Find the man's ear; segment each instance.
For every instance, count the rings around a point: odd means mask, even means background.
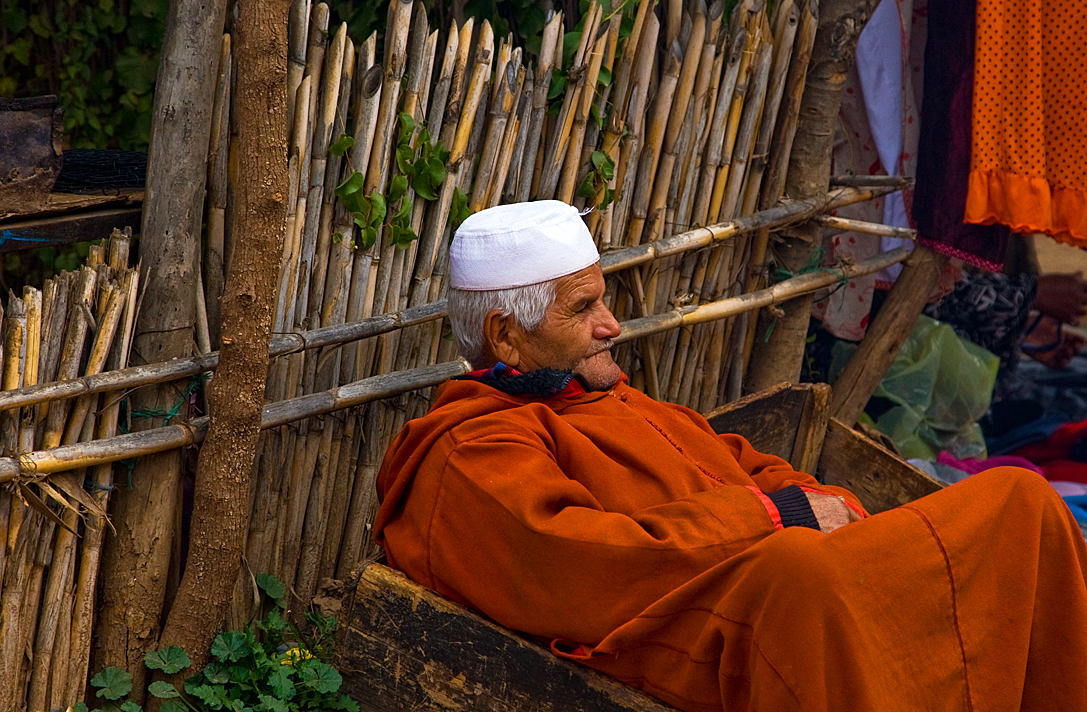
[[[504,316],[501,310],[496,309],[491,311],[484,317],[483,330],[483,335],[489,354],[494,360],[515,368],[519,367],[520,357],[519,348],[523,334],[517,320],[511,316]]]

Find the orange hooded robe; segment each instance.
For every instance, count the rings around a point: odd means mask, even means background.
[[[996,469],[909,505],[850,524],[828,535],[805,527],[782,528],[775,507],[764,494],[793,484],[857,500],[845,490],[823,486],[778,458],[757,452],[739,435],[716,435],[701,416],[685,408],[655,401],[622,383],[605,392],[568,393],[552,398],[509,395],[475,380],[458,380],[445,384],[431,413],[406,425],[388,451],[377,481],[381,504],[374,531],[391,564],[422,585],[480,611],[501,624],[550,641],[554,652],[598,669],[684,710],[1087,710],[1087,563],[1083,538],[1062,501],[1039,475],[1012,468]]]

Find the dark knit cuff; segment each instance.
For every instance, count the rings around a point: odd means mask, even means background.
[[[797,485],[792,485],[766,495],[778,509],[783,527],[802,526],[820,530],[820,525],[810,505],[805,492]]]

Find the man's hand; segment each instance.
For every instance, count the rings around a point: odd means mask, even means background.
[[[851,522],[858,521],[862,518],[859,514],[845,503],[844,499],[838,496],[828,494],[807,492],[806,496],[823,533],[829,533]]]

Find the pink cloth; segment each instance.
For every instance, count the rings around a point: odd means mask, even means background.
[[[972,474],[997,467],[1008,466],[1020,467],[1044,475],[1043,471],[1036,465],[1025,458],[1017,456],[997,456],[981,460],[974,458],[959,460],[947,452],[940,452],[936,462],[956,468],[965,472]]]

